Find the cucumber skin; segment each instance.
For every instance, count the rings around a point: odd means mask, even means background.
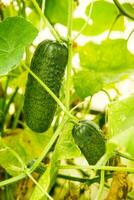
[[[48,40],[44,40],[46,41],[41,42],[36,49],[32,59],[30,69],[49,87],[54,93],[59,98],[59,94],[61,85],[65,70],[68,58],[68,52],[67,48],[63,45],[58,43],[59,42]],[[44,89],[29,73],[26,87],[24,105],[24,114],[27,125],[34,131],[36,132],[40,132],[40,133],[45,131],[49,128],[51,124],[56,110],[57,104],[54,99],[50,96],[48,92],[44,90]]]
[[[80,121],[80,125],[76,125],[73,127],[72,134],[75,142],[78,146],[85,157],[89,164],[90,165],[95,165],[100,158],[104,155],[105,151],[105,142],[104,138],[101,134],[101,130],[99,128],[95,123],[84,120],[82,121]]]

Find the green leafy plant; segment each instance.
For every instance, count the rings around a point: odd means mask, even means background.
[[[0,200],[10,200],[19,199],[29,200],[51,199],[93,199],[98,200],[109,199],[110,196],[117,198],[121,191],[121,198],[134,199],[134,189],[130,187],[130,183],[133,179],[134,168],[133,164],[134,158],[133,129],[133,75],[134,55],[128,48],[129,41],[131,40],[134,31],[128,28],[130,24],[133,24],[133,3],[130,1],[123,3],[117,0],[110,1],[94,0],[90,2],[86,1],[69,0],[64,1],[60,0],[30,0],[17,0],[11,1],[7,5],[3,0],[0,4],[0,125],[0,188]],[[120,84],[125,84],[127,80],[130,85],[131,91],[127,97],[122,95]],[[94,191],[94,187],[90,187],[94,182],[98,186],[97,195]],[[98,108],[99,104],[104,102],[107,98],[105,108]],[[112,187],[116,184],[116,192]],[[106,95],[103,99],[100,94]],[[117,181],[120,176],[122,181]]]

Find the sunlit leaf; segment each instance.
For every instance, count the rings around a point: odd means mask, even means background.
[[[80,52],[79,50],[80,62],[82,67],[90,69],[101,72],[111,72],[109,71],[116,72],[124,72],[124,70],[128,71],[129,69],[133,69],[134,64],[134,55],[128,51],[127,46],[127,41],[123,39],[116,39],[114,40],[107,40],[103,41],[101,45],[96,44],[92,42],[87,43],[85,46],[81,47]]]
[[[103,82],[102,75],[98,73],[96,73],[93,71],[88,70],[84,69],[85,70],[81,70],[74,75],[74,86],[75,90],[79,97],[83,99],[88,96],[92,95],[102,89],[103,86]]]
[[[57,165],[58,159],[55,153],[55,150],[52,156],[50,165],[47,168],[47,169],[39,179],[38,183],[44,188],[45,192],[46,192],[50,193],[49,192],[56,180],[57,173],[58,169]],[[46,194],[45,196],[42,191],[36,186],[35,187],[31,196],[30,200],[47,200]]]
[[[55,153],[57,157],[58,160],[65,159],[69,159],[74,158],[78,156],[80,156],[81,153],[80,152],[78,148],[74,142],[72,135],[72,133],[73,123],[67,123],[64,127],[62,131],[62,135],[60,137],[56,146]]]
[[[82,31],[82,34],[89,35],[96,35],[101,33],[107,30],[108,30],[112,27],[112,31],[113,30],[124,30],[124,18],[120,16],[117,20],[116,19],[118,15],[120,13],[114,4],[107,1],[105,1],[99,0],[101,1],[96,1],[94,2],[91,17],[92,22],[91,24],[87,24],[86,28]],[[84,24],[86,23],[85,19],[79,18],[75,18],[73,24],[73,29],[79,31]],[[86,11],[87,17],[89,12],[90,6],[91,5],[89,5],[86,10]],[[115,20],[117,21],[116,22],[113,27],[112,26],[112,25],[115,21]]]
[[[133,5],[129,2],[130,3],[126,3],[122,4],[123,8],[130,14],[132,14],[130,15],[134,17],[134,5]]]
[[[73,123],[67,123],[64,127],[62,131],[62,134],[59,139],[56,146],[52,157],[50,166],[47,169],[44,174],[40,177],[39,182],[45,189],[45,191],[49,192],[50,189],[55,182],[56,177],[58,168],[57,165],[58,161],[62,159],[69,159],[77,157],[81,155],[80,151],[76,145],[75,144],[71,132],[72,134],[72,131]],[[38,200],[42,198],[42,200],[46,199],[43,194],[39,189],[37,186],[36,186],[30,199],[31,200]]]
[[[107,40],[103,42],[99,45],[92,42],[87,43],[85,46],[81,47],[80,48],[79,52],[80,62],[82,68],[83,69],[74,74],[74,87],[78,96],[83,99],[84,98],[88,96],[92,95],[100,90],[104,87],[127,77],[130,73],[134,72],[133,68],[134,64],[134,55],[129,52],[127,48],[127,41],[123,39],[118,39],[114,40]]]
[[[45,5],[45,13],[46,17],[50,20],[52,24],[59,23],[66,25],[67,25],[68,8],[68,0],[46,0]]]
[[[29,22],[24,19],[25,18],[17,17],[9,17],[0,23],[0,75],[2,75],[6,74],[14,68],[20,61],[23,55],[24,51],[24,47],[31,43],[36,36],[38,32],[36,28]]]
[[[47,132],[40,134],[33,133],[30,129],[25,130],[17,129],[13,131],[12,130],[11,134],[6,137],[2,138],[1,141],[8,146],[18,153],[22,160],[26,163],[30,160],[35,159],[40,155],[46,145],[47,145],[51,138],[53,133],[53,132],[50,128]],[[11,166],[20,166],[17,159],[7,150],[8,151],[2,151],[3,147],[2,142],[0,145],[0,165],[5,168],[8,172],[9,174],[14,175],[17,173],[11,169]]]
[[[133,157],[134,157],[134,139],[133,141],[134,135],[134,126],[131,126],[131,127],[127,129],[123,132],[117,135],[116,135],[110,139],[107,145],[112,145],[110,144],[116,145],[116,149],[117,147],[120,151],[124,151],[128,153]]]
[[[134,157],[134,139],[133,141],[134,135],[134,103],[133,105],[134,99],[134,95],[131,96],[123,100],[117,101],[110,104],[108,110],[108,119],[109,135],[110,139],[108,143],[110,144],[111,143],[115,144],[119,149],[124,151],[124,150],[132,156]]]
[[[116,135],[123,133],[125,131],[131,127],[133,127],[134,123],[134,117],[133,119],[134,113],[134,97],[133,95],[123,100],[117,101],[114,102],[109,105],[108,112],[108,124],[110,137]]]
[[[47,192],[49,184],[50,184],[50,167],[48,167],[44,174],[41,176],[38,182],[44,189],[46,192]],[[42,197],[45,197],[43,198],[44,200],[46,196],[44,196],[43,192],[36,186],[30,198],[30,200],[41,200]]]

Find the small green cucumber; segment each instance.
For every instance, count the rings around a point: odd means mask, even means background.
[[[54,93],[58,98],[59,96],[60,89],[66,66],[68,58],[68,51],[65,45],[59,43],[56,41],[46,40],[42,42],[41,42],[36,49],[31,62],[30,69],[49,87]],[[50,126],[51,124],[56,110],[57,104],[47,91],[45,91],[43,87],[29,74],[28,73],[28,78],[26,86],[24,105],[24,114],[27,125],[34,131],[37,132],[43,132],[47,130]]]
[[[105,152],[105,142],[104,138],[101,134],[101,130],[99,128],[94,122],[84,120],[79,122],[79,125],[74,125],[72,132],[73,137],[75,142],[78,146],[80,149],[82,153],[85,157],[89,164],[92,165],[96,164],[98,160],[102,157]]]

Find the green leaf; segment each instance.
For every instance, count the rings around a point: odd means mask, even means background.
[[[4,75],[8,73],[10,71],[15,68],[15,67],[20,61],[23,55],[24,51],[24,47],[31,43],[36,36],[38,32],[36,28],[29,22],[24,19],[25,18],[17,17],[9,17],[0,23],[0,75]]]
[[[103,85],[103,80],[101,74],[97,73],[93,72],[95,71],[91,71],[89,70],[86,69],[79,71],[75,74],[74,75],[74,79],[73,77],[74,83],[74,87],[76,92],[79,97],[83,99],[88,96],[92,95],[102,89]]]
[[[41,134],[37,134],[33,132],[29,129],[24,130],[18,129],[15,130],[11,132],[11,134],[6,137],[2,138],[1,141],[8,146],[18,153],[22,160],[26,163],[30,160],[36,159],[41,153],[46,145],[47,145],[51,138],[53,134],[53,133],[52,129],[50,129],[46,132]],[[16,173],[15,170],[12,170],[12,166],[20,166],[17,159],[8,151],[1,151],[2,148],[3,150],[3,145],[1,145],[2,143],[0,145],[0,165],[7,170],[9,174],[14,175],[16,175],[17,171]]]
[[[131,95],[131,96],[125,99],[111,103],[108,108],[108,120],[109,136],[110,138],[107,144],[107,146],[111,145],[112,144],[116,145],[117,148],[121,151],[125,151],[134,157],[134,139],[133,141],[134,135],[134,102],[134,95]]]
[[[17,74],[19,75],[15,77],[16,78],[11,79],[10,83],[10,87],[13,87],[14,88],[18,86],[19,88],[23,89],[24,92],[25,90],[26,85],[27,77],[28,72],[26,71],[22,72],[21,74]]]
[[[74,87],[76,92],[79,97],[83,99],[88,96],[92,95],[97,92],[101,90],[104,87],[120,80],[126,78],[129,74],[133,72],[134,55],[128,51],[127,46],[127,41],[123,39],[117,39],[113,40],[107,40],[103,41],[101,45],[96,44],[92,42],[90,42],[83,46],[79,48],[80,65],[81,63],[82,70],[81,70],[74,74]]]
[[[93,23],[92,25],[88,24],[87,25],[85,29],[83,30],[82,34],[89,35],[94,35],[99,34],[106,30],[110,29],[115,19],[119,13],[119,12],[115,5],[106,1],[101,1],[103,0],[94,2],[93,9],[91,17],[93,21]],[[66,0],[46,0],[45,9],[45,14],[46,16],[52,24],[60,23],[66,26],[67,25],[68,9],[68,1]],[[79,31],[81,28],[86,22],[86,20],[82,18],[74,18],[73,23],[73,30]],[[116,25],[112,28],[115,30],[124,30],[124,17],[120,17],[115,24]],[[88,15],[90,5],[89,5],[86,10],[86,14]]]
[[[89,35],[96,35],[101,33],[105,31],[110,29],[115,20],[119,13],[119,12],[115,5],[114,4],[107,1],[99,0],[101,1],[96,1],[94,2],[92,11],[91,18],[93,22],[90,26],[90,24],[87,24],[86,28],[83,30],[82,34]],[[73,24],[73,29],[79,31],[84,24],[86,23],[85,19],[79,18],[75,18]],[[125,27],[124,26],[124,17],[120,16],[113,27],[113,30],[118,30],[123,31]],[[91,5],[89,5],[86,10],[86,13],[88,17],[89,10]]]
[[[134,15],[134,5],[133,5],[130,3],[124,3],[123,6],[125,9],[126,11],[127,9],[127,13],[128,12],[132,15]]]
[[[63,129],[62,131],[62,135],[60,137],[56,146],[55,152],[57,159],[58,160],[65,159],[69,159],[77,157],[81,155],[80,151],[76,145],[72,136],[72,129],[74,125],[73,123],[66,123],[66,124]]]
[[[128,1],[128,4],[127,2],[122,4],[121,5],[124,11],[128,13],[128,14],[134,18],[134,7],[133,2]],[[119,2],[121,3],[120,0]]]
[[[51,188],[55,182],[57,174],[58,168],[56,164],[57,164],[57,157],[56,159],[55,154],[53,154],[51,161],[51,165],[47,167],[47,169],[44,173],[39,179],[38,183],[43,187],[46,192],[49,192]],[[41,191],[36,185],[31,196],[30,200],[47,200],[46,196],[44,196],[44,195]]]
[[[22,165],[20,163],[16,157],[10,152],[8,148],[6,148],[5,144],[2,138],[0,138],[0,166],[2,166],[10,175],[15,176],[19,174],[20,174]],[[20,148],[22,147],[18,144],[17,144],[16,148],[20,150],[18,151],[24,151]]]
[[[52,186],[55,182],[57,174],[58,169],[57,165],[59,160],[64,159],[69,159],[77,157],[81,155],[80,151],[74,142],[73,138],[71,132],[72,134],[73,123],[67,123],[63,128],[61,136],[60,136],[54,151],[53,154],[50,165],[45,172],[40,178],[39,180],[39,184],[44,188],[45,188],[45,191],[49,192]],[[30,199],[31,200],[38,200],[42,199],[42,200],[46,199],[42,193],[37,186],[36,186]]]
[[[68,11],[67,12],[68,6],[68,0],[46,0],[45,5],[45,14],[46,16],[52,24],[59,23],[66,25],[67,25],[67,21]]]
[[[134,117],[133,119],[134,113],[134,95],[131,96],[123,100],[117,101],[110,104],[108,108],[108,121],[109,133],[110,137],[120,134],[124,132],[130,128],[133,128],[134,124]]]
[[[113,40],[107,40],[103,41],[101,45],[96,44],[92,42],[87,43],[85,46],[81,47],[79,53],[80,59],[80,63],[82,67],[92,70],[100,72],[112,72],[117,73],[115,74],[122,72],[130,70],[128,69],[133,69],[134,57],[134,55],[128,51],[127,46],[127,41],[123,39],[117,39]]]
[[[52,168],[48,167],[47,169],[39,179],[38,184],[39,182],[40,186],[42,186],[46,192],[47,192],[49,184],[50,184],[50,169]],[[30,198],[30,200],[41,200],[41,199],[44,195],[41,191],[36,185],[34,189],[34,190]],[[43,200],[46,198],[44,196]]]
[[[121,133],[117,135],[116,135],[109,140],[107,145],[111,145],[112,144],[116,145],[117,148],[124,151],[124,150],[128,153],[133,157],[134,157],[134,139],[133,141],[134,135],[134,126],[131,126],[131,127],[127,129]]]
[[[58,170],[57,164],[58,162],[57,155],[56,157],[55,151],[54,151],[52,156],[50,165],[47,168],[47,169],[39,179],[38,183],[43,187],[46,192],[49,192],[55,182]],[[40,189],[36,186],[35,187],[31,196],[30,200],[47,200],[46,196],[44,196],[44,195]]]

